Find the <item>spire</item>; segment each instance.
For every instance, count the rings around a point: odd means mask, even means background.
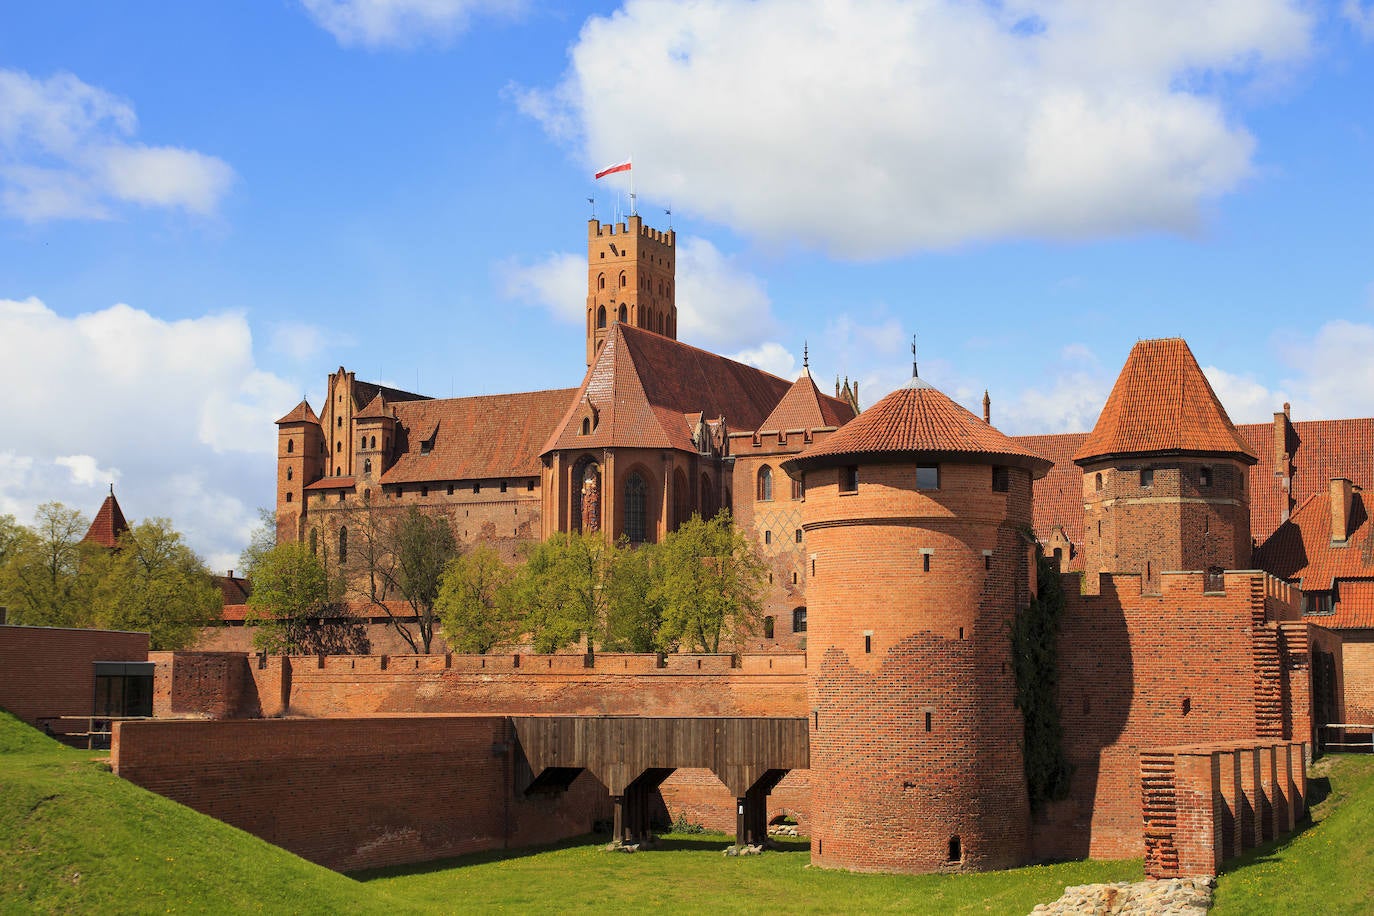
[[[984,422],[990,425],[990,408],[991,404],[989,392],[986,388],[985,391],[982,403],[983,407],[983,418]]]
[[[808,344],[804,339],[803,362],[803,370],[809,370],[809,349]]]
[[[109,495],[105,499],[82,540],[110,549],[117,547],[119,537],[130,529],[113,491],[113,486],[111,482]]]
[[[919,378],[917,359],[916,334],[912,334],[911,350],[913,359],[912,363],[913,367],[912,378]]]

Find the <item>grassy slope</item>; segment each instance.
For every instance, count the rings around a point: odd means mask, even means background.
[[[0,711],[0,912],[207,912],[393,913],[406,912],[380,887],[367,887],[111,775],[92,752],[68,749]]]
[[[1311,772],[1313,791],[1330,793],[1312,808],[1314,825],[1284,841],[1251,852],[1236,860],[1219,879],[1214,914],[1218,916],[1237,916],[1280,913],[1343,914],[1374,912],[1374,756],[1344,756],[1324,759]]]

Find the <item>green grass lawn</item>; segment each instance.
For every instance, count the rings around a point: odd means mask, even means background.
[[[658,848],[630,855],[601,852],[601,840],[586,839],[537,850],[480,854],[446,862],[347,876],[334,873],[112,776],[97,753],[67,749],[0,712],[0,913],[101,912],[445,913],[454,911],[559,912],[680,910],[686,912],[868,912],[1021,914],[1058,897],[1065,885],[1140,878],[1140,862],[1080,862],[977,875],[937,876],[860,875],[809,868],[806,841],[788,842],[783,851],[739,859],[721,856],[729,837],[670,835]],[[1374,825],[1374,758],[1342,758],[1315,771],[1317,790],[1330,792],[1315,810],[1319,822],[1285,843],[1251,854],[1221,878],[1217,914],[1363,913],[1374,896],[1370,835]]]

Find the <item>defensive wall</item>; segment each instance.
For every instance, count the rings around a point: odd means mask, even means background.
[[[149,657],[149,634],[99,630],[0,625],[0,706],[30,724],[41,727],[40,719],[62,716],[90,716],[94,713],[95,685],[95,662],[147,662]]]
[[[1219,581],[1201,572],[1167,573],[1160,577],[1159,594],[1142,594],[1140,575],[1102,575],[1100,595],[1080,594],[1078,574],[1064,576],[1065,601],[1059,644],[1059,705],[1066,753],[1073,770],[1068,798],[1047,804],[1033,824],[1033,852],[1036,858],[1122,858],[1142,856],[1140,761],[1142,750],[1174,745],[1184,735],[1198,742],[1237,742],[1260,739],[1308,742],[1312,732],[1308,636],[1311,627],[1301,622],[1297,590],[1262,572],[1227,572]]]
[[[584,772],[565,791],[529,796],[517,791],[518,750],[509,717],[474,715],[274,720],[117,722],[111,760],[116,775],[249,832],[319,864],[342,871],[432,860],[480,851],[546,843],[592,831],[594,821],[610,817],[610,801],[603,786]]]

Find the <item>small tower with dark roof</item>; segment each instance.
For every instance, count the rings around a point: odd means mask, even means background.
[[[1236,429],[1184,340],[1174,338],[1140,341],[1133,347],[1095,426],[1073,459],[1082,468],[1085,520],[1083,554],[1087,590],[1097,592],[1102,572],[1140,574],[1144,591],[1158,591],[1162,572],[1247,568],[1252,559],[1248,470],[1258,459]]]
[[[1024,863],[1028,856],[1030,818],[1009,633],[1012,619],[1033,595],[1033,545],[1024,533],[1032,524],[1032,480],[1045,475],[1051,463],[1019,445],[916,376],[839,430],[782,466],[790,474],[804,476],[803,526],[808,550],[808,695],[811,721],[812,863],[824,867],[872,871],[925,872],[1003,868]]]
[[[301,538],[302,519],[306,510],[304,488],[324,475],[324,464],[328,457],[325,453],[325,440],[320,419],[304,398],[293,410],[278,420],[278,459],[276,513],[277,538],[279,542],[297,541]]]
[[[106,497],[82,540],[83,543],[91,543],[107,549],[117,548],[120,536],[129,531],[130,527],[114,494],[113,485],[111,483],[109,493]]]

